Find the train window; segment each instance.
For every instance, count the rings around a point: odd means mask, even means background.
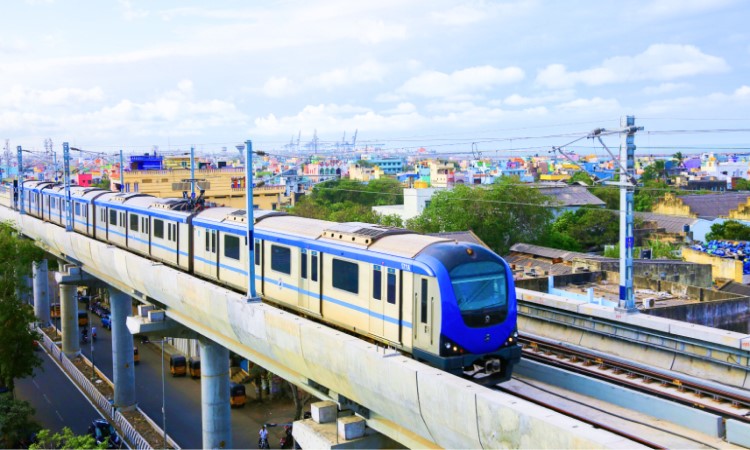
[[[260,265],[261,259],[261,245],[260,240],[256,239],[254,243],[254,257],[255,265]]]
[[[137,232],[139,231],[138,220],[139,217],[135,214],[130,214],[130,227],[131,231]]]
[[[423,278],[421,281],[421,297],[420,318],[420,322],[426,324],[428,321],[428,307],[427,303],[428,295],[428,280]]]
[[[240,260],[240,241],[239,237],[226,234],[224,236],[224,256],[231,259]]]
[[[359,268],[358,264],[338,259],[332,259],[332,283],[333,287],[355,294],[358,294],[359,290]]]
[[[211,251],[212,253],[216,253],[216,238],[217,232],[216,230],[212,230],[211,235]]]
[[[75,215],[80,216],[81,214],[81,212],[80,203],[75,202]]]
[[[387,282],[387,302],[390,304],[396,304],[396,275],[394,269],[388,269]]]
[[[160,219],[154,219],[154,224],[153,233],[154,237],[162,239],[164,238],[164,221]]]
[[[210,236],[211,232],[210,230],[206,230],[205,237],[205,251],[208,252],[210,251]]]
[[[173,239],[173,226],[171,223],[167,223],[168,238],[166,238],[170,241],[174,240]]]
[[[120,226],[124,228],[126,224],[125,219],[125,214],[126,213],[122,212],[120,214]]]
[[[316,282],[318,281],[318,253],[315,251],[313,251],[311,257],[311,281]]]
[[[51,208],[56,208],[56,199],[52,198],[50,202],[51,204]]]
[[[103,207],[100,211],[101,211],[100,217],[101,215],[101,220],[103,223],[106,222],[106,211]]]
[[[301,255],[300,259],[301,265],[300,264],[301,270],[301,275],[300,275],[302,279],[307,279],[307,265],[308,259],[307,250],[305,249],[301,249]]]
[[[287,274],[291,274],[291,251],[289,248],[275,245],[271,245],[271,269],[275,271]]]
[[[109,221],[111,225],[117,225],[117,211],[113,210],[109,210],[110,219]]]
[[[375,265],[373,269],[373,279],[372,283],[373,291],[372,295],[375,300],[381,300],[382,296],[382,275],[381,266]]]

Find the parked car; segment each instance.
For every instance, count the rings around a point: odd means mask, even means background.
[[[97,444],[107,442],[108,448],[122,448],[123,443],[113,426],[107,421],[103,419],[94,419],[89,427],[88,432],[91,436],[95,438]]]
[[[102,328],[103,327],[110,330],[111,330],[111,320],[110,315],[106,314],[101,317]]]

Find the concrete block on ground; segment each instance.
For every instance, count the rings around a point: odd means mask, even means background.
[[[314,421],[318,423],[327,423],[336,421],[338,413],[338,408],[335,402],[328,401],[324,401],[311,404],[311,416]]]
[[[337,420],[337,431],[340,439],[349,440],[357,439],[363,437],[365,432],[365,421],[363,418],[356,416],[350,416],[346,417],[342,417]]]

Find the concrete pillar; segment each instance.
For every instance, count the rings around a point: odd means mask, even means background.
[[[62,351],[69,357],[74,357],[80,354],[80,334],[78,324],[78,304],[76,295],[77,285],[60,284],[61,310],[62,347]]]
[[[199,340],[201,357],[202,434],[202,447],[211,449],[222,448],[232,448],[229,393],[229,350],[206,338],[201,337]]]
[[[133,337],[126,325],[126,320],[131,311],[131,299],[129,295],[111,287],[109,288],[111,312],[111,330],[113,365],[114,399],[114,406],[121,410],[130,410],[135,408],[136,404],[134,362],[134,355],[133,351],[134,345]]]
[[[42,326],[48,326],[50,322],[49,284],[48,273],[48,264],[46,258],[38,262],[32,263],[33,277],[34,314]]]

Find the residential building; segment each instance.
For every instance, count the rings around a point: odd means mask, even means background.
[[[397,215],[404,221],[411,219],[420,215],[429,204],[434,193],[440,190],[435,188],[408,188],[404,190],[404,205],[392,205],[376,206],[372,207],[373,211],[383,215]]]

